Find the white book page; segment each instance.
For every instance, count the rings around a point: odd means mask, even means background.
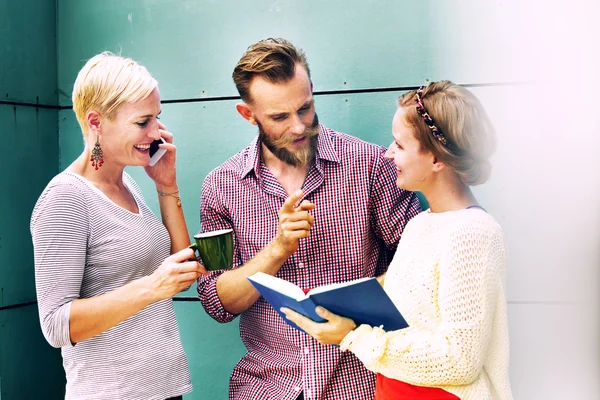
[[[297,300],[301,300],[307,297],[304,293],[303,290],[294,284],[282,279],[260,272],[258,272],[249,277],[249,278],[254,281],[265,286],[285,295],[293,298]]]
[[[308,295],[313,294],[315,294],[325,292],[334,289],[353,285],[366,281],[371,280],[376,278],[371,277],[367,277],[365,278],[361,278],[359,279],[346,282],[339,283],[326,285],[312,289],[308,292]]]

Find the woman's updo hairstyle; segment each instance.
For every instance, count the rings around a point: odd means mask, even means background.
[[[495,150],[496,142],[495,131],[484,108],[476,97],[468,90],[449,81],[433,82],[419,91],[414,90],[402,95],[398,100],[399,106],[405,108],[405,122],[413,128],[416,139],[420,142],[422,150],[431,152],[437,158],[455,171],[463,182],[468,185],[478,185],[487,181],[491,173],[491,164],[489,160]],[[418,98],[424,107],[418,110],[417,103]],[[422,112],[423,108],[428,116],[424,117]]]

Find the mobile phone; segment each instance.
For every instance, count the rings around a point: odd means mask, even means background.
[[[168,150],[161,148],[159,148],[159,144],[164,143],[165,143],[164,139],[162,137],[158,140],[155,140],[151,143],[149,151],[150,158],[151,157],[149,165],[154,166],[158,161],[166,152]]]

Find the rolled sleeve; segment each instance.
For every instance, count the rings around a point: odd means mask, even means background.
[[[71,342],[70,335],[70,311],[72,302],[69,302],[55,309],[53,312],[45,313],[43,319],[40,311],[40,318],[43,335],[51,346],[57,348],[68,347],[72,347],[75,345]]]
[[[198,279],[198,296],[201,303],[206,312],[215,320],[220,323],[226,323],[230,322],[236,318],[237,314],[232,314],[226,311],[218,295],[216,287],[218,277],[226,271],[223,270],[219,271],[214,271],[207,275]]]

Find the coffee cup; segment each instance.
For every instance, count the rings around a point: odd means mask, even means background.
[[[215,231],[201,233],[194,236],[195,243],[189,246],[196,251],[206,269],[210,271],[225,269],[231,267],[233,260],[233,229],[224,229]]]

